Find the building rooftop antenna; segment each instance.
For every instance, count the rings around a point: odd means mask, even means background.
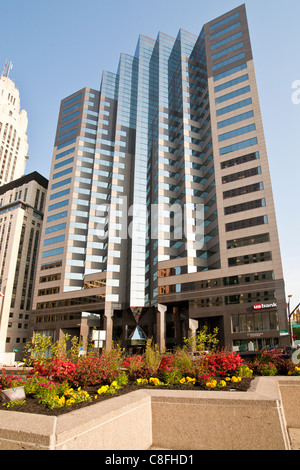
[[[13,67],[13,65],[11,61],[6,61],[2,74],[2,76],[7,77],[8,79],[10,71]]]

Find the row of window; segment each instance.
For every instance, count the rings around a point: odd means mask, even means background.
[[[222,296],[213,296],[199,299],[195,300],[196,307],[201,308],[222,307],[230,305],[247,304],[255,304],[261,302],[275,302],[275,291],[265,291],[263,292],[254,292]],[[195,291],[195,285],[194,281],[189,283],[164,286],[159,286],[158,291],[159,295],[165,295],[179,293],[184,293],[191,292]]]
[[[247,65],[248,64],[244,63],[242,64],[241,64],[228,70],[214,76],[214,81],[216,81],[221,80],[221,79],[234,74],[240,71],[247,69]]]
[[[227,33],[232,31],[240,27],[242,23],[238,22],[230,26],[210,36],[210,40],[213,41],[218,38],[226,34]]]
[[[250,124],[250,125],[242,127],[242,128],[235,129],[229,132],[219,135],[218,139],[220,143],[221,142],[222,142],[229,139],[252,132],[256,130],[256,128],[255,124]],[[223,150],[225,149],[221,149],[221,151]]]
[[[249,85],[247,86],[234,91],[221,96],[215,99],[216,104],[219,104],[234,98],[238,96],[240,96],[246,93],[250,92],[250,87]]]
[[[246,99],[233,104],[220,109],[216,111],[217,116],[221,116],[225,114],[229,113],[240,108],[248,106],[252,104],[252,99],[250,98],[248,98]]]
[[[222,162],[221,163],[221,170],[236,166],[256,160],[260,159],[260,157],[259,152],[256,152],[248,154],[238,157]]]
[[[245,52],[241,52],[243,53],[238,54],[223,61],[217,64],[213,65],[213,71],[217,70],[220,68],[225,67],[225,66],[237,61],[245,58]]]
[[[276,311],[267,311],[263,312],[257,312],[249,314],[239,315],[232,315],[232,333],[251,333],[269,331],[278,330],[278,317]]]
[[[229,258],[228,261],[228,266],[231,267],[241,266],[243,265],[270,261],[272,260],[272,253],[270,252],[262,252],[264,253],[259,253],[248,255],[242,255],[237,257]]]
[[[229,53],[239,49],[243,47],[244,45],[243,41],[232,46],[217,53],[213,55],[212,56],[212,60],[215,60],[222,57],[223,56],[228,54]]]
[[[244,229],[256,226],[269,224],[268,223],[268,217],[266,216],[260,216],[256,217],[239,221],[232,222],[225,225],[226,232],[230,232],[232,231]]]
[[[247,202],[234,205],[230,206],[224,208],[224,213],[225,215],[229,215],[238,213],[250,210],[256,209],[261,207],[265,207],[266,203],[265,204],[265,199],[260,199],[252,201],[247,201]]]
[[[254,176],[262,174],[261,173],[261,166],[257,167],[246,170],[231,174],[222,177],[222,184],[225,184],[230,183],[236,181]]]
[[[211,45],[211,50],[214,50],[233,41],[242,37],[242,32],[238,32],[216,43]]]
[[[230,240],[227,241],[227,249],[232,249],[239,248],[247,246],[251,246],[264,243],[268,243],[270,241],[270,237],[269,233],[262,233],[264,234],[255,235],[247,237],[238,238]]]
[[[248,112],[240,114],[228,119],[218,122],[218,129],[223,128],[242,121],[245,120],[249,119],[254,116],[254,112],[252,111],[248,111]]]
[[[71,306],[91,304],[94,303],[104,302],[105,300],[105,296],[104,294],[100,294],[98,295],[82,297],[73,297],[75,298],[61,300],[53,301],[38,303],[37,306],[37,310],[41,310],[51,308],[51,309],[56,308]]]
[[[217,28],[218,28],[231,21],[239,17],[240,15],[240,13],[238,12],[236,13],[231,15],[222,20],[219,21],[210,26],[209,30],[212,31]]]
[[[257,145],[258,143],[258,141],[256,137],[253,138],[249,139],[248,139],[244,141],[240,142],[221,148],[220,149],[220,155],[223,155],[246,148]]]

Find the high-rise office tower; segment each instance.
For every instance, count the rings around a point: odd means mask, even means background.
[[[12,63],[7,63],[0,78],[0,186],[19,178],[24,175],[26,162],[28,155],[27,127],[28,123],[27,112],[24,110],[20,110],[20,99],[19,92],[14,83],[9,77],[9,73],[12,66]]]
[[[0,289],[1,293],[0,300],[0,353],[9,353],[16,352],[15,359],[23,360],[22,352],[23,346],[29,338],[29,317],[31,309],[37,257],[40,240],[48,181],[37,172],[29,174],[0,187]]]
[[[87,336],[88,315],[94,313],[100,317],[99,328],[106,329],[107,345],[112,338],[129,347],[143,342],[146,337],[152,337],[163,347],[171,347],[205,324],[211,329],[218,327],[220,344],[236,350],[259,348],[289,342],[284,332],[287,328],[285,293],[270,176],[245,8],[241,6],[204,25],[199,37],[181,29],[176,38],[160,32],[156,39],[140,35],[134,56],[122,53],[117,73],[103,72],[100,90],[82,89],[62,100],[58,121],[34,298],[33,331],[51,331],[54,336],[71,329],[83,338]]]

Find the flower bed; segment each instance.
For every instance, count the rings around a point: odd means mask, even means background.
[[[278,351],[265,351],[250,364],[245,363],[243,359],[236,353],[221,351],[213,351],[208,354],[203,354],[195,359],[185,347],[177,350],[172,354],[160,354],[157,347],[149,341],[145,354],[128,357],[124,357],[124,353],[119,347],[115,347],[110,351],[103,351],[100,355],[93,354],[79,358],[77,354],[71,358],[66,355],[53,355],[50,360],[40,356],[31,362],[32,367],[25,380],[14,374],[8,374],[3,369],[0,378],[0,390],[24,386],[27,400],[12,402],[7,402],[0,404],[2,409],[42,414],[58,415],[81,407],[88,406],[102,400],[141,388],[159,388],[181,390],[205,390],[210,392],[240,390],[245,392],[249,389],[253,375],[275,375],[279,373],[286,375],[300,375],[300,368],[294,365],[290,360],[282,359]]]

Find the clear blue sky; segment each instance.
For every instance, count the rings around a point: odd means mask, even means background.
[[[0,12],[0,69],[2,70],[7,59],[14,63],[10,76],[20,91],[22,108],[27,109],[29,120],[28,134],[30,158],[26,168],[26,173],[37,170],[48,179],[60,100],[85,86],[99,89],[103,69],[116,72],[121,51],[134,55],[139,33],[155,37],[159,31],[175,36],[180,28],[199,34],[203,24],[240,5],[244,1],[232,0],[70,0],[2,0]],[[300,105],[292,104],[292,82],[300,80],[299,33],[300,0],[245,0],[253,51],[271,173],[286,286],[286,294],[293,294],[292,308],[300,301],[300,255],[299,238],[300,234],[298,174],[300,169],[299,147],[300,133]]]

